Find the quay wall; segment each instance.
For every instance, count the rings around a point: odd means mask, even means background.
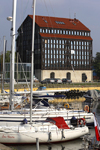
[[[61,90],[65,89],[76,90],[83,91],[94,90],[97,89],[95,90],[100,90],[100,87],[73,87],[67,88],[63,88],[59,87],[61,88],[48,88],[45,90]],[[27,88],[23,89],[17,89],[19,90],[15,89],[14,90],[16,93],[18,90],[18,92],[26,90],[29,91],[29,89]],[[33,88],[33,91],[36,91],[37,89],[38,88]],[[8,92],[9,92],[9,89],[5,90]],[[1,89],[0,92],[1,94]]]

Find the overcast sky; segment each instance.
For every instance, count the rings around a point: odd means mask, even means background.
[[[74,16],[78,19],[87,27],[91,30],[91,36],[93,40],[93,55],[95,58],[95,54],[98,52],[100,52],[100,37],[99,39],[100,31],[100,0],[36,0],[36,15],[52,16],[56,17],[73,18],[74,18]],[[7,41],[7,50],[10,50],[11,48],[11,35],[10,37],[11,22],[7,21],[7,19],[6,19],[8,16],[12,16],[12,6],[13,0],[0,0],[0,53],[3,49],[3,37],[4,35]],[[32,14],[33,12],[32,6],[33,0],[17,0],[17,5],[16,24],[16,31],[20,25],[26,17],[28,14]]]

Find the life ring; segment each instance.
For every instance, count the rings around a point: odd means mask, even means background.
[[[64,104],[65,109],[66,108],[69,108],[69,104],[67,103],[68,104]]]
[[[87,105],[84,106],[84,111],[89,112],[89,106]]]
[[[79,121],[79,125],[86,125],[86,122],[84,118],[80,118]]]

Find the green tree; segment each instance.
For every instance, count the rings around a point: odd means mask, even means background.
[[[97,75],[99,78],[100,80],[100,52],[97,52],[96,55],[96,57],[95,57],[93,62],[94,70]]]
[[[6,51],[5,58],[5,62],[10,63],[10,55],[11,51]],[[3,60],[3,55],[4,54],[0,55],[0,63],[4,63],[2,62]],[[15,53],[15,61],[16,59],[16,51]]]
[[[6,51],[5,60],[5,62],[10,62],[10,51]]]

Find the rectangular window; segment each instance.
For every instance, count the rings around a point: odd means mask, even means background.
[[[63,34],[65,34],[65,30],[63,30]]]
[[[40,27],[40,33],[42,33],[42,29]]]
[[[57,43],[56,48],[58,48],[58,44]]]
[[[43,33],[45,33],[45,29],[43,29]]]
[[[56,33],[56,28],[54,31],[55,35]]]
[[[76,35],[76,31],[74,31],[74,35]]]
[[[82,32],[82,36],[84,36],[84,32]]]
[[[79,31],[77,31],[77,35],[79,35]]]
[[[51,33],[53,33],[53,29],[52,28]]]
[[[59,34],[59,30],[57,30],[57,34]]]
[[[66,29],[66,33],[68,36],[68,31]]]
[[[62,30],[60,30],[60,34],[62,34]]]

